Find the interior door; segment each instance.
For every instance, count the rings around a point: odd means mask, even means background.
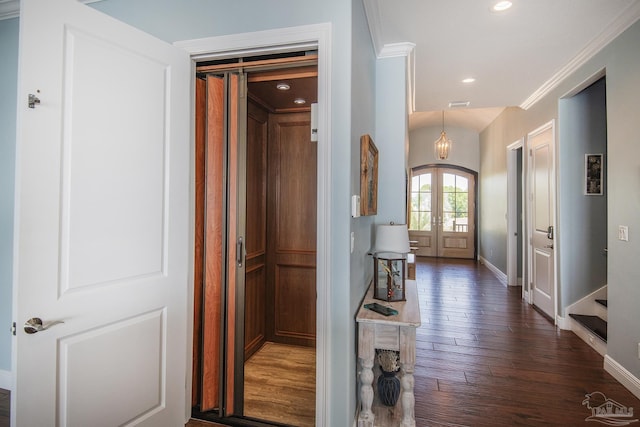
[[[531,169],[530,183],[531,187],[531,274],[528,276],[532,278],[532,303],[553,319],[555,319],[555,264],[554,260],[555,192],[554,165],[554,128],[552,122],[529,134],[529,142]]]
[[[189,103],[190,61],[187,53],[151,37],[73,0],[24,0],[21,7],[20,32],[16,240],[15,319],[18,324],[15,340],[12,426],[108,426],[130,424],[173,427],[185,423],[186,415],[187,317],[190,250],[189,211],[190,107]],[[44,325],[23,328],[24,321],[38,317]],[[29,93],[40,99],[30,109],[26,103]]]
[[[415,169],[412,173],[411,196],[410,239],[417,255],[422,256],[448,257],[455,258],[474,258],[475,254],[475,174],[470,171],[448,167],[428,167]]]

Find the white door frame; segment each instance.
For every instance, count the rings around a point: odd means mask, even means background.
[[[302,26],[176,42],[175,45],[184,49],[191,55],[194,69],[191,79],[195,79],[195,65],[197,61],[219,59],[252,55],[308,50],[318,50],[318,112],[317,183],[317,248],[316,289],[317,293],[316,316],[316,425],[320,426],[328,424],[330,412],[330,402],[327,398],[329,390],[329,343],[328,339],[330,328],[330,260],[329,247],[331,227],[330,215],[331,127],[330,113],[331,97],[331,24],[317,24]],[[187,415],[191,410],[191,396],[188,392],[186,407]],[[193,294],[191,290],[190,299],[189,315],[193,315]],[[193,337],[192,325],[189,324],[188,336]],[[191,391],[191,384],[187,385],[187,390]],[[186,376],[190,383],[191,375]],[[191,363],[191,356],[186,359]]]
[[[551,212],[554,227],[555,241],[557,242],[557,181],[556,165],[557,151],[555,119],[551,120],[527,134],[526,144],[527,168],[526,200],[527,224],[527,242],[526,246],[528,250],[527,263],[527,273],[528,303],[532,305],[533,301],[532,277],[533,279],[533,244],[531,240],[534,226],[533,222],[532,201],[533,195],[532,191],[533,185],[533,171],[531,145],[531,138],[550,128],[552,131],[553,145],[552,174],[554,182],[550,189],[551,193],[551,197],[554,201],[554,207]],[[558,252],[557,248],[553,252],[554,267],[553,278],[554,307],[553,322],[557,325],[558,311],[558,300],[557,296],[558,292]]]
[[[518,149],[522,148],[521,154],[523,166],[524,164],[524,138],[522,138],[507,146],[507,191],[508,195],[507,206],[507,286],[514,286],[520,285],[517,279],[517,254],[518,250],[517,245],[517,236],[519,220],[518,218],[517,203],[518,189],[516,184],[518,181],[517,169]],[[528,293],[528,289],[523,282],[523,298],[527,299]],[[526,205],[525,202],[524,191],[521,191],[523,211]],[[524,246],[526,236],[522,236],[522,241]],[[525,181],[523,178],[522,182],[524,186]],[[523,247],[523,258],[525,252]],[[524,229],[519,232],[524,233]]]

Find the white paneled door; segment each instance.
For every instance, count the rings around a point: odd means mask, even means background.
[[[189,240],[190,62],[187,53],[123,24],[73,0],[23,0],[21,10],[20,37],[16,215],[16,249],[14,319],[17,324],[14,351],[15,385],[12,416],[14,426],[110,426],[121,425],[176,426],[184,423],[186,415],[187,318],[190,248]],[[23,324],[33,317],[43,321],[29,330]],[[29,107],[28,96],[40,100]]]
[[[555,321],[556,292],[555,287],[554,234],[555,214],[554,141],[554,130],[553,121],[528,135],[528,141],[531,166],[530,184],[531,196],[531,271],[529,275],[532,281],[532,303],[540,309]]]

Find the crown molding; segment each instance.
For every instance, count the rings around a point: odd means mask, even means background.
[[[380,12],[379,13],[378,2],[375,0],[363,0],[364,9],[374,50],[378,57],[383,46],[382,42]]]
[[[396,57],[409,57],[413,52],[416,45],[410,42],[403,42],[397,43],[387,44],[383,45],[377,55],[377,59]]]
[[[9,19],[19,17],[20,4],[20,0],[0,0],[0,20]],[[78,0],[85,4],[97,2],[103,0]]]
[[[570,61],[548,80],[528,97],[519,107],[523,109],[528,109],[548,94],[592,58],[600,51],[640,18],[640,2],[636,2],[620,13],[613,23],[604,30],[597,36],[586,46]]]

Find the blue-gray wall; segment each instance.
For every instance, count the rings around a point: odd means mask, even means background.
[[[11,337],[9,327],[11,323],[12,301],[13,225],[15,157],[17,77],[18,41],[18,19],[0,20],[0,77],[0,373],[4,370],[7,374],[11,369]],[[7,378],[6,374],[0,378]]]
[[[558,106],[560,99],[606,68],[607,149],[608,239],[607,276],[609,306],[607,355],[636,378],[640,378],[640,360],[637,355],[640,341],[640,312],[637,307],[640,300],[640,268],[637,260],[640,253],[640,196],[638,188],[640,165],[640,145],[637,141],[640,134],[640,122],[638,118],[637,95],[640,82],[640,21],[628,29],[565,80],[556,88],[526,111],[516,107],[508,108],[480,134],[480,227],[481,255],[506,273],[506,180],[506,146],[553,119],[557,120],[558,130],[565,126],[559,119]],[[559,304],[588,294],[588,289],[579,283],[569,289],[562,281],[559,285]],[[629,242],[617,240],[617,225],[629,225]],[[558,254],[560,272],[566,270],[564,252],[572,250],[563,246]],[[560,215],[582,215],[581,211],[571,210]],[[559,138],[555,141],[557,148],[569,142]],[[586,268],[585,260],[573,268]],[[575,245],[585,244],[582,239],[571,243]],[[558,136],[563,136],[565,131],[559,130]],[[560,206],[571,209],[560,201]],[[564,306],[559,306],[560,312],[564,312]]]
[[[558,182],[558,206],[557,247],[562,255],[562,261],[558,269],[559,282],[562,286],[560,306],[564,316],[564,308],[605,285],[607,280],[607,257],[604,250],[607,246],[607,198],[606,179],[604,183],[604,196],[585,196],[585,154],[604,154],[605,167],[602,173],[606,174],[607,129],[606,124],[606,86],[604,78],[595,83],[576,95],[559,101],[559,125],[558,139],[561,143],[557,146]]]
[[[362,2],[357,0],[352,2],[353,14],[351,89],[351,134],[347,145],[350,150],[350,183],[349,187],[351,195],[360,195],[360,135],[369,134],[376,140],[375,125],[375,92],[376,58],[368,28]],[[357,218],[351,218],[351,231],[354,237],[354,247],[350,257],[350,283],[345,285],[351,289],[349,301],[345,301],[340,311],[348,316],[341,315],[340,323],[345,326],[353,323],[362,298],[373,275],[371,257],[367,255],[371,248],[375,216],[362,216]],[[355,347],[357,341],[355,329],[349,328],[349,336],[347,341],[340,345],[345,357],[345,364],[353,373],[358,371]],[[358,397],[356,383],[343,380],[350,396]],[[346,413],[355,415],[357,404],[355,399],[345,403],[349,405]],[[350,210],[343,213],[345,217],[350,216]],[[350,241],[350,235],[343,236]],[[351,378],[354,374],[348,375],[344,378]],[[346,353],[343,349],[350,349]]]
[[[330,390],[326,390],[330,415],[326,425],[345,426],[352,424],[356,410],[357,395],[356,391],[355,312],[364,292],[369,272],[369,263],[365,254],[370,248],[373,217],[351,220],[350,215],[350,195],[359,193],[359,134],[374,132],[375,116],[375,59],[361,0],[329,0],[321,2],[301,2],[297,0],[280,0],[276,3],[259,0],[106,0],[90,6],[168,42],[320,23],[331,23],[331,65],[331,178],[330,199],[331,233],[328,237],[331,270],[330,289],[331,328],[328,332]],[[1,207],[0,230],[0,326],[11,321],[11,273],[13,192],[18,31],[18,21],[14,19],[0,22],[0,109],[1,173],[3,178],[0,184]],[[11,340],[5,326],[0,329],[0,370],[10,370]],[[350,231],[357,235],[354,253],[350,254]]]
[[[379,151],[378,188],[378,198],[376,224],[388,224],[392,222],[399,224],[406,224],[406,175],[408,143],[407,78],[407,58],[402,56],[388,58],[378,59],[376,70],[376,108],[375,143]]]

